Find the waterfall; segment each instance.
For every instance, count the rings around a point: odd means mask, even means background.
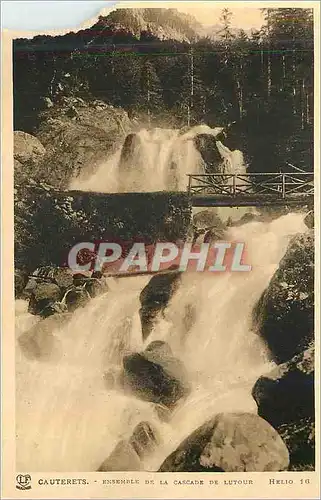
[[[16,301],[16,403],[17,471],[89,472],[97,470],[121,440],[129,438],[137,424],[143,421],[152,423],[161,439],[154,453],[142,464],[145,470],[157,470],[162,462],[184,438],[210,417],[222,411],[238,411],[257,412],[250,390],[257,378],[272,367],[266,349],[260,338],[251,329],[251,315],[254,306],[269,282],[286,250],[290,237],[306,230],[302,214],[288,214],[270,222],[254,222],[228,229],[227,240],[246,242],[247,260],[253,271],[245,273],[184,273],[179,287],[162,315],[158,316],[153,330],[148,338],[143,342],[139,312],[140,304],[139,295],[150,279],[145,276],[109,280],[109,290],[72,314],[55,315],[43,320],[28,314],[26,301]],[[215,137],[221,131],[202,125],[183,132],[167,129],[142,130],[127,137],[122,147],[103,164],[89,180],[74,179],[71,188],[106,192],[149,191],[169,189],[186,190],[186,173],[204,172],[204,161],[193,140],[199,133]],[[107,382],[109,376],[117,378],[121,372],[123,356],[141,351],[154,340],[163,340],[169,344],[174,354],[186,367],[191,388],[189,396],[177,405],[166,422],[162,420],[156,404],[140,400],[116,385],[112,390]],[[242,153],[228,150],[221,142],[214,140],[223,162],[221,171],[243,173],[245,169]],[[192,309],[193,317],[187,328],[186,316]]]
[[[49,318],[32,325],[32,320],[19,301],[16,330],[17,336],[16,362],[17,378],[16,416],[17,424],[17,469],[21,471],[95,471],[111,452],[119,440],[128,438],[135,426],[142,420],[152,422],[161,436],[161,443],[154,454],[144,465],[145,470],[156,470],[169,453],[191,432],[208,417],[221,411],[257,411],[250,391],[256,379],[270,368],[265,347],[251,329],[251,311],[275,271],[292,235],[306,229],[301,214],[289,214],[269,223],[255,222],[229,229],[228,239],[246,241],[249,261],[253,267],[250,273],[184,274],[181,285],[166,309],[164,317],[160,317],[150,337],[143,344],[139,316],[139,294],[148,281],[147,277],[134,277],[129,279],[111,280],[108,293],[92,300],[85,308],[79,309],[64,323],[52,324],[50,328],[44,328]],[[161,422],[154,404],[142,401],[119,390],[110,390],[106,385],[104,376],[107,371],[120,370],[123,355],[141,350],[150,342],[157,339],[166,340],[174,352],[184,363],[193,388],[190,396],[177,407],[167,423]],[[188,332],[184,326],[184,315],[189,304],[195,309],[194,321]],[[38,345],[35,330],[40,326],[43,349]]]
[[[70,188],[88,191],[109,192],[144,192],[170,190],[186,191],[188,182],[187,174],[194,173],[204,173],[205,165],[200,152],[195,145],[194,139],[199,135],[205,135],[215,137],[223,130],[219,127],[211,128],[206,125],[198,125],[185,132],[175,129],[165,129],[157,128],[149,130],[143,129],[136,133],[129,134],[119,149],[104,162],[90,178],[76,177],[71,183]],[[221,160],[222,166],[220,170],[229,173],[246,173],[242,153],[238,151],[231,151],[219,141],[213,141],[212,147],[217,147]]]

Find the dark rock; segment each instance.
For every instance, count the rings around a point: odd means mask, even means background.
[[[40,314],[47,307],[60,300],[62,294],[60,288],[56,284],[48,282],[37,282],[36,286],[32,291],[30,297],[29,303],[28,310],[31,314]]]
[[[310,211],[309,211],[304,220],[304,221],[306,225],[309,229],[313,229],[314,227],[314,211],[312,210]]]
[[[230,226],[237,227],[237,226],[241,226],[248,223],[258,220],[260,220],[260,216],[256,214],[248,212],[247,211],[239,220],[230,222]]]
[[[84,289],[87,291],[91,298],[93,298],[107,291],[107,285],[101,280],[94,278],[90,278],[88,279],[87,279],[84,285]]]
[[[52,277],[54,281],[62,290],[67,290],[71,285],[72,287],[74,279],[73,277],[73,273],[71,269],[67,267],[63,267],[65,268],[54,268],[52,275]]]
[[[102,472],[113,471],[117,472],[120,471],[139,471],[142,467],[142,463],[139,457],[129,441],[121,440],[116,446],[109,456],[101,465],[98,470],[98,472]]]
[[[223,161],[222,157],[217,147],[216,140],[213,135],[207,134],[197,134],[194,138],[194,142],[195,146],[200,153],[205,165],[209,168],[211,172],[221,173],[221,166]]]
[[[28,273],[24,270],[19,269],[15,269],[14,274],[15,297],[17,299],[24,297],[23,296],[23,292],[27,284],[29,279],[28,277]]]
[[[288,448],[290,456],[290,470],[315,470],[315,422],[314,418],[305,418],[282,425],[278,428],[278,432]]]
[[[88,278],[89,277],[85,275],[80,273],[75,273],[73,276],[73,285],[77,287],[84,285],[85,285],[86,282]]]
[[[68,311],[66,304],[65,304],[61,302],[51,302],[42,309],[40,313],[41,317],[46,318],[52,315],[56,314],[60,314],[64,313]]]
[[[287,470],[289,463],[289,455],[286,446],[279,435],[271,425],[257,415],[248,413],[234,413],[226,414],[222,413],[205,423],[195,431],[164,461],[159,470],[161,472],[249,472],[282,471]]]
[[[284,439],[288,447],[290,454],[291,466],[305,463],[309,465],[314,464],[314,442],[313,437],[308,438],[313,432],[315,410],[314,397],[314,348],[310,347],[301,354],[296,356],[290,361],[280,365],[267,375],[260,377],[253,387],[252,394],[258,406],[258,414],[272,425]]]
[[[124,167],[128,160],[131,160],[136,148],[139,146],[140,142],[139,136],[135,133],[131,133],[126,136],[124,143],[122,147],[120,159],[120,167]]]
[[[275,361],[282,363],[289,360],[308,346],[313,338],[314,323],[314,233],[309,233],[297,235],[291,242],[284,257],[281,261],[278,269],[272,278],[268,287],[264,292],[255,307],[253,313],[253,327],[266,342]]]
[[[142,461],[152,453],[159,442],[158,435],[149,422],[140,422],[135,428],[129,440],[123,440],[118,443],[112,452],[99,468],[97,472],[116,471],[136,471],[141,470],[143,465]]]
[[[225,230],[225,225],[222,221],[217,213],[217,209],[206,209],[208,210],[203,210],[197,213],[193,217],[193,225],[199,229],[216,228],[221,230]]]
[[[149,336],[153,329],[158,314],[162,308],[161,309],[158,305],[154,306],[148,305],[140,308],[139,313],[141,322],[142,330],[142,335],[144,340]]]
[[[159,312],[163,311],[168,304],[171,298],[178,288],[180,281],[181,273],[177,271],[177,272],[166,273],[153,276],[140,295],[140,301],[142,306],[139,312],[141,320],[143,339],[146,339],[152,330],[157,316]]]
[[[161,341],[154,341],[142,352],[129,355],[124,357],[123,361],[124,371],[124,387],[135,393],[141,399],[160,404],[172,408],[178,401],[189,393],[190,387],[187,381],[187,374],[183,365],[178,359],[174,357],[168,344]]]
[[[66,292],[64,300],[69,312],[74,312],[77,308],[81,307],[85,307],[90,299],[90,297],[87,291],[82,287],[75,287]]]
[[[150,454],[154,451],[156,447],[159,443],[159,437],[157,434],[155,429],[147,422],[140,422],[135,428],[129,442],[139,457],[143,460]]]

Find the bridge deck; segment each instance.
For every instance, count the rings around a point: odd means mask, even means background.
[[[286,205],[309,205],[313,203],[314,195],[313,172],[301,172],[296,174],[280,173],[228,174],[188,174],[189,179],[188,192],[193,206],[220,206],[224,207],[253,206]]]
[[[209,207],[213,206],[220,207],[227,207],[266,206],[288,205],[299,206],[312,205],[314,199],[313,195],[307,196],[282,198],[273,196],[253,194],[254,195],[244,195],[232,197],[227,195],[199,195],[195,194],[191,196],[192,207]]]

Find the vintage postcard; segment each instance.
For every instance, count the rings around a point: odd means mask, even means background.
[[[319,2],[126,2],[109,5],[83,24],[62,29],[18,32],[2,29],[2,499],[143,499],[147,498],[316,499],[320,497],[320,318],[320,153],[320,7]],[[57,2],[65,9],[72,2]]]

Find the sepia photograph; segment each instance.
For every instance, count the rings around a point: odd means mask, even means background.
[[[316,468],[315,335],[316,252],[315,239],[315,186],[320,165],[315,169],[315,8],[262,3],[176,2],[164,4],[129,3],[103,10],[84,27],[55,34],[44,32],[12,39],[12,81],[14,196],[15,435],[16,491],[30,489],[34,472],[44,485],[75,484],[51,482],[60,477],[80,478],[95,471],[95,482],[111,477],[105,473],[233,473],[228,475],[197,475],[197,480],[231,485],[236,479],[246,485],[248,476],[234,473],[315,472]],[[176,476],[187,485],[193,474]]]

